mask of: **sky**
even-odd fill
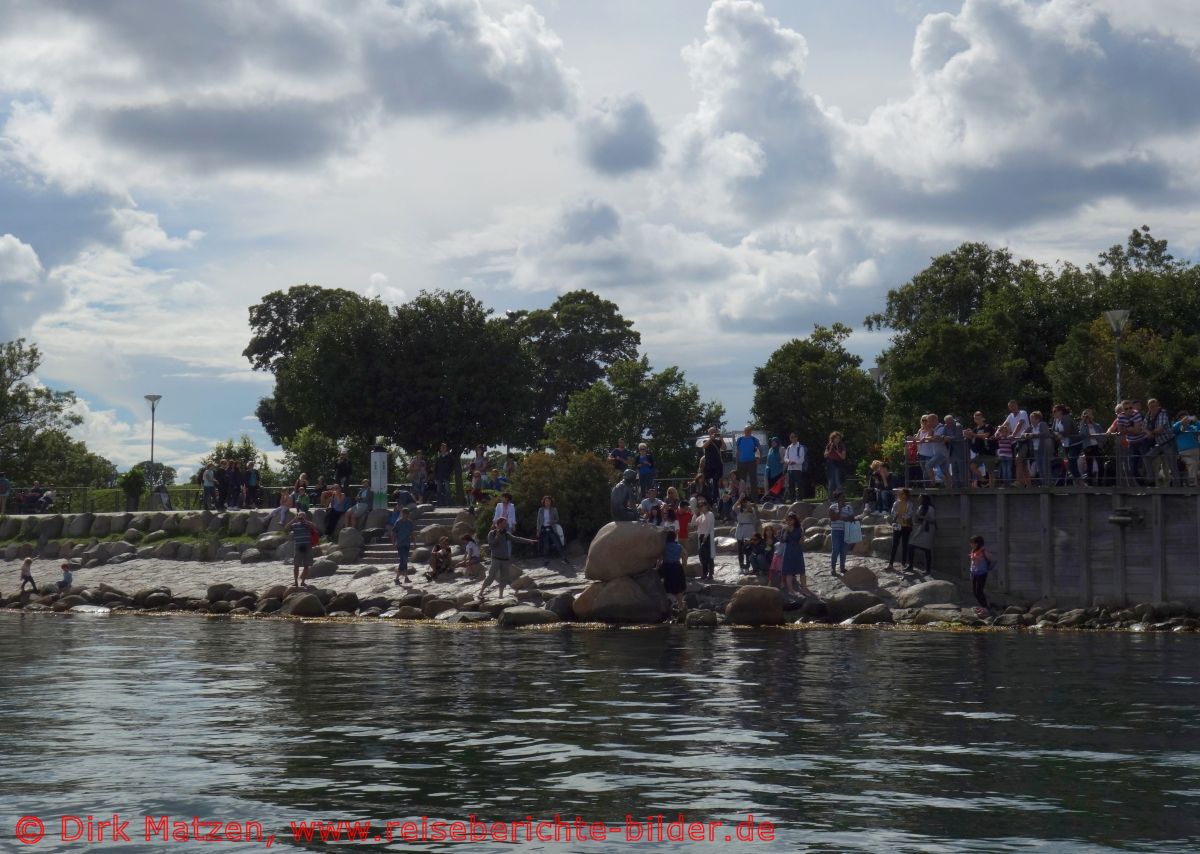
[[[781,343],[838,320],[856,329],[848,345],[870,365],[888,339],[861,322],[936,255],[977,239],[1046,262],[1086,262],[1145,223],[1186,259],[1200,254],[1200,19],[1191,0],[713,0],[248,0],[228,3],[41,0],[0,4],[0,339],[29,338],[44,355],[37,381],[78,393],[79,437],[123,468],[150,456],[149,392],[163,395],[156,418],[155,458],[186,471],[217,441],[244,433],[276,453],[252,412],[272,382],[240,356],[249,336],[247,309],[266,293],[304,283],[346,288],[396,304],[432,288],[467,289],[496,310],[545,307],[561,292],[586,287],[613,301],[633,320],[654,366],[678,365],[739,424],[750,412],[753,370]]]

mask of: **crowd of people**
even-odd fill
[[[16,489],[4,473],[0,471],[0,516],[7,512],[32,514],[53,512],[57,497],[54,487],[49,484],[44,486],[36,480],[29,488]]]

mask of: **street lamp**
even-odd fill
[[[1130,314],[1130,310],[1115,309],[1104,312],[1104,316],[1116,337],[1115,351],[1116,367],[1116,394],[1117,402],[1122,401],[1120,347],[1121,337],[1128,323]]]
[[[877,389],[881,389],[886,375],[885,371],[880,365],[876,365],[869,368],[868,372],[874,382]]]
[[[150,453],[150,475],[153,480],[155,473],[154,464],[154,450],[155,428],[155,413],[158,402],[162,399],[162,395],[154,394],[148,394],[144,396],[150,405],[152,416],[152,423]],[[151,486],[155,485],[152,482]]]

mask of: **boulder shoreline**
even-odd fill
[[[306,589],[293,588],[289,542],[266,512],[203,513],[79,514],[75,517],[6,517],[0,521],[0,540],[18,538],[0,549],[0,611],[10,614],[122,615],[179,614],[214,617],[405,621],[447,625],[629,627],[677,623],[690,628],[761,626],[804,628],[869,626],[890,629],[1199,631],[1200,616],[1179,602],[1129,604],[1099,601],[1086,608],[1059,606],[1053,599],[1030,602],[990,592],[994,611],[983,618],[975,610],[966,576],[936,577],[887,569],[887,561],[868,553],[879,546],[871,543],[849,562],[845,574],[831,574],[827,552],[807,552],[808,583],[818,597],[794,600],[740,569],[731,543],[719,541],[714,580],[688,579],[685,612],[673,612],[650,561],[655,548],[633,549],[620,544],[647,540],[647,525],[615,522],[598,534],[585,563],[582,548],[567,550],[573,561],[514,560],[505,596],[478,597],[480,580],[449,573],[427,581],[418,562],[409,561],[416,580],[396,585],[386,553],[368,554],[370,540],[377,537],[387,511],[374,511],[364,531],[343,530],[319,561],[319,572]],[[33,566],[38,592],[16,593],[20,559],[40,548],[43,555]],[[58,565],[66,559],[76,565],[72,587],[58,590]],[[460,510],[453,519],[427,514],[437,529],[466,525]],[[821,523],[806,520],[815,540]],[[184,544],[170,537],[199,538]],[[186,558],[182,545],[193,546]]]

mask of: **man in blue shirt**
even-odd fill
[[[1171,426],[1176,437],[1176,449],[1185,466],[1188,485],[1194,488],[1198,486],[1198,474],[1200,474],[1200,423],[1195,416],[1185,411],[1178,413],[1179,419]]]
[[[738,476],[747,484],[751,500],[757,502],[758,498],[758,486],[757,477],[758,463],[761,458],[761,445],[757,437],[752,435],[752,426],[748,424],[744,427],[743,435],[738,437],[735,441],[735,446]]]
[[[386,524],[386,529],[393,544],[397,551],[397,558],[398,562],[395,579],[396,584],[400,583],[402,573],[406,582],[409,577],[408,560],[414,526],[409,508],[405,506],[399,506],[394,512],[390,514]]]
[[[609,462],[618,472],[622,472],[626,469],[630,468],[630,462],[632,458],[632,452],[626,448],[625,440],[623,438],[617,440],[617,447],[612,449],[608,457]]]

